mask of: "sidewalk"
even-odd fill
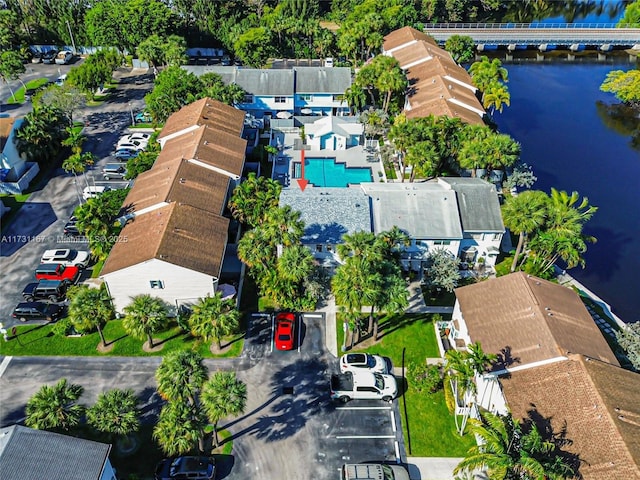
[[[453,470],[463,458],[447,457],[407,457],[407,465],[411,480],[449,480],[454,479]]]

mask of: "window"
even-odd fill
[[[447,240],[436,240],[433,242],[434,246],[446,246],[451,245],[451,241]]]
[[[498,233],[493,233],[492,236],[491,240],[496,241],[497,241],[501,240],[502,236],[502,234]]]
[[[316,247],[316,252],[322,252],[323,250],[323,245],[321,244],[317,244]]]
[[[308,102],[312,102],[313,100],[313,95],[309,94],[301,94],[300,97],[301,100]]]
[[[248,94],[244,96],[242,104],[243,103],[254,103],[254,96],[250,94]]]
[[[359,386],[355,388],[357,389],[356,390],[360,392],[366,392],[379,393],[379,392],[375,387],[367,386]]]
[[[485,236],[481,233],[464,233],[463,237],[466,239],[483,240],[483,236]]]
[[[286,103],[287,99],[287,97],[281,96],[275,96],[274,99],[275,103]]]
[[[332,252],[333,250],[333,249],[332,245],[326,245],[326,251],[328,252]]]
[[[163,289],[164,287],[164,285],[162,281],[160,280],[151,280],[150,283],[151,288],[156,289]]]

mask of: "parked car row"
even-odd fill
[[[30,55],[31,57],[31,63],[39,63],[65,65],[70,63],[74,58],[74,53],[68,50],[62,50],[50,49],[42,52],[40,51],[32,51]]]
[[[49,322],[55,321],[62,317],[67,307],[59,303],[66,301],[67,288],[76,283],[80,277],[81,271],[89,265],[90,257],[89,252],[70,249],[55,249],[44,251],[39,264],[34,273],[36,281],[28,284],[23,288],[22,295],[25,301],[20,303],[14,308],[12,316],[23,322],[30,320],[45,320]]]
[[[390,358],[364,353],[352,353],[343,355],[340,359],[339,364],[341,373],[332,375],[330,382],[331,398],[345,403],[353,399],[372,400],[382,400],[390,403],[398,394],[397,383],[393,373],[392,364]]]
[[[144,151],[147,147],[150,140],[150,134],[139,132],[123,135],[116,143],[114,157],[121,162],[125,162],[132,158],[134,158],[138,156],[140,152]]]

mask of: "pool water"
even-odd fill
[[[335,158],[317,158],[309,157],[305,159],[305,178],[313,185],[319,187],[346,187],[350,184],[356,184],[372,181],[372,176],[371,169],[367,167],[346,167],[346,163],[337,163]],[[298,162],[294,164],[294,178],[301,178],[301,164]]]

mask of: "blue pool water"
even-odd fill
[[[356,184],[372,181],[372,176],[371,169],[367,167],[346,167],[346,163],[337,163],[334,158],[316,158],[310,157],[305,159],[305,178],[312,184],[317,187],[346,187],[350,184]],[[301,175],[301,164],[299,162],[294,165],[294,177],[299,179]]]

